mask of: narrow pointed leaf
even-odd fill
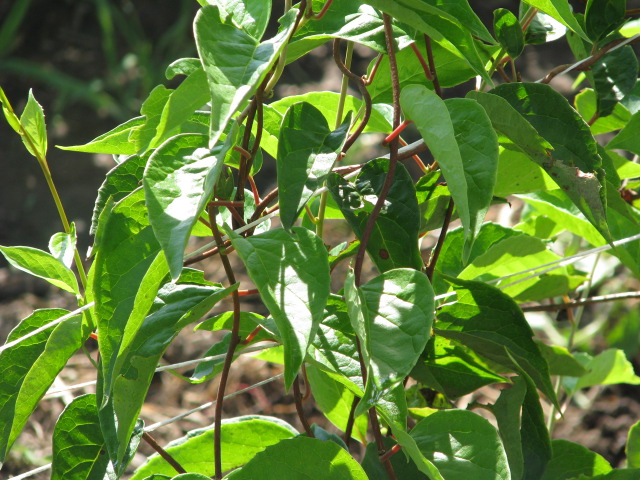
[[[394,269],[386,272],[360,287],[353,285],[353,274],[349,276],[345,285],[345,294],[350,320],[361,342],[364,359],[368,372],[364,396],[360,403],[356,412],[361,413],[377,403],[386,394],[402,383],[418,360],[431,334],[431,327],[434,315],[433,291],[427,277],[419,271],[408,269]]]
[[[472,412],[463,410],[446,410],[436,412],[419,422],[410,432],[421,453],[436,466],[445,479],[470,478],[481,480],[512,480],[504,448],[496,430],[487,420]]]
[[[37,158],[42,159],[46,157],[47,147],[48,146],[45,119],[44,113],[42,108],[33,95],[33,91],[29,90],[27,103],[20,118],[20,122],[24,133],[22,139],[25,146],[30,153]]]
[[[222,18],[220,10],[217,6],[208,5],[202,8],[195,19],[195,34],[198,51],[206,73],[210,89],[212,106],[210,132],[210,146],[214,145],[224,131],[232,115],[242,108],[255,92],[277,60],[279,55],[292,33],[295,17],[295,11],[290,11],[283,17],[280,31],[275,37],[262,43],[235,26],[230,18]]]
[[[443,306],[439,312],[436,333],[462,343],[479,355],[516,371],[521,368],[532,378],[538,388],[557,406],[555,393],[550,379],[548,366],[533,339],[533,333],[518,305],[509,297],[496,288],[483,283],[449,278],[448,280],[457,292],[458,302]],[[516,366],[510,356],[518,362]]]
[[[18,269],[45,280],[59,288],[71,293],[77,294],[79,291],[77,280],[73,272],[65,264],[49,253],[41,250],[30,247],[4,247],[0,246],[0,251],[11,265]]]
[[[484,110],[475,102],[462,99],[455,99],[444,102],[433,92],[422,86],[413,85],[405,88],[401,94],[401,106],[406,116],[415,122],[418,129],[440,166],[454,201],[465,231],[465,249],[463,253],[463,260],[467,258],[474,239],[477,234],[492,198],[496,177],[498,161],[498,148],[497,137]]]
[[[347,115],[346,119],[335,131],[331,131],[322,113],[311,104],[304,102],[295,104],[288,109],[281,126],[278,144],[277,169],[281,221],[286,229],[290,228],[297,219],[302,209],[313,193],[321,187],[339,155],[346,140],[351,122],[351,114]]]
[[[225,156],[235,138],[235,134],[229,134],[226,141],[211,150],[207,149],[208,139],[205,135],[180,135],[169,139],[152,154],[145,171],[143,181],[146,203],[149,213],[149,220],[156,236],[166,255],[172,278],[177,279],[182,271],[184,251],[192,229],[203,211],[221,172]]]
[[[257,415],[249,415],[228,420],[223,420],[221,430],[222,469],[226,471],[240,467],[249,461],[257,454],[269,446],[298,434],[292,426],[276,418]],[[186,435],[171,442],[165,448],[169,454],[179,462],[182,467],[191,472],[212,476],[216,473],[211,452],[214,431],[212,427],[208,427],[189,431]],[[163,458],[156,454],[149,457],[134,473],[130,480],[142,480],[153,474],[173,475],[176,471]]]
[[[282,479],[284,475],[291,478],[312,478],[316,480],[367,480],[367,476],[358,462],[346,451],[334,442],[300,436],[290,439],[285,439],[259,453],[242,468],[233,472],[225,478],[232,480],[252,480],[259,478],[266,480]]]
[[[134,130],[143,126],[145,122],[145,117],[141,116],[129,120],[111,130],[97,137],[91,141],[85,144],[72,146],[56,146],[60,149],[70,151],[119,155],[132,155],[136,153],[138,149],[134,141],[129,141],[130,136]]]
[[[399,164],[397,168],[383,208],[380,212],[373,227],[367,246],[367,252],[380,271],[385,271],[396,268],[422,268],[423,263],[418,246],[419,222],[420,215],[414,186],[411,177],[405,167]],[[377,159],[367,163],[356,178],[354,183],[348,182],[337,174],[330,174],[327,183],[330,191],[336,203],[358,237],[362,237],[368,220],[380,193],[388,173],[389,163],[383,159]]]
[[[95,394],[88,394],[76,398],[65,409],[57,421],[53,434],[53,459],[51,473],[51,480],[61,480],[70,478],[88,480],[104,480],[110,458],[106,454],[106,448],[100,428]]]
[[[283,229],[272,230],[265,233],[246,238],[230,232],[232,243],[243,261],[251,278],[258,289],[262,299],[277,324],[285,350],[285,386],[290,388],[304,359],[308,347],[314,336],[321,321],[330,290],[330,282],[327,252],[320,238],[306,229],[294,226],[289,233]]]
[[[68,360],[81,346],[85,338],[82,332],[82,318],[78,315],[67,320],[50,329],[41,332],[0,353],[0,464],[5,461],[7,453],[26,424],[29,417]],[[21,322],[9,335],[7,342],[16,340],[36,329],[70,312],[60,309],[47,309],[35,311]]]

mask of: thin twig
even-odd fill
[[[522,306],[521,308],[523,312],[545,311],[554,311],[599,303],[630,299],[640,299],[640,291],[635,291],[633,292],[627,292],[598,296],[590,297],[562,303],[544,305]]]
[[[299,384],[299,380],[298,375],[294,380],[293,385],[293,391],[294,401],[297,413],[299,418],[308,437],[315,438],[315,436],[304,413],[302,401],[303,398],[300,389]]]
[[[431,40],[429,36],[425,34],[424,37],[426,46],[428,62],[429,62],[429,68],[432,75],[434,90],[438,96],[442,97],[442,91],[436,69],[436,67],[433,55]]]
[[[182,474],[187,473],[186,471],[175,458],[168,453],[165,449],[160,446],[157,442],[149,433],[145,431],[142,436],[142,439],[162,457],[178,474]]]
[[[453,210],[454,204],[453,198],[450,198],[441,230],[437,243],[432,252],[428,265],[426,269],[426,274],[431,282],[433,275],[437,261],[447,233]]]

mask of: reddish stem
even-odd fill
[[[381,462],[385,462],[389,460],[394,455],[402,449],[402,446],[399,444],[395,444],[391,449],[381,456],[379,457]]]
[[[313,15],[313,19],[317,20],[321,19],[327,12],[333,1],[334,0],[327,0],[320,12],[317,12],[319,13]]]
[[[426,77],[429,81],[433,81],[433,76],[429,66],[425,60],[422,54],[419,50],[415,42],[414,42],[410,45],[415,54],[423,68]]]
[[[383,140],[382,145],[386,146],[399,136],[407,127],[410,124],[414,122],[410,120],[405,120],[396,128]]]

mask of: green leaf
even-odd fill
[[[145,121],[143,125],[132,130],[129,140],[136,144],[136,153],[142,153],[153,146],[152,143],[156,134],[156,130],[161,120],[162,113],[173,91],[167,88],[162,85],[158,85],[150,92],[148,97],[142,104],[140,113],[145,117]]]
[[[177,279],[182,271],[184,251],[194,225],[204,210],[222,169],[225,156],[236,136],[231,132],[223,144],[217,145],[211,150],[207,149],[208,137],[201,135],[179,135],[168,140],[151,155],[145,171],[143,181],[146,203],[149,214],[149,219],[156,237],[166,255],[172,278]]]
[[[430,339],[423,354],[411,373],[411,377],[415,378],[421,383],[444,394],[449,398],[458,398],[489,384],[505,382],[505,379],[493,371],[468,349],[452,341],[442,337],[437,336]]]
[[[494,31],[497,39],[508,54],[512,60],[520,56],[524,48],[524,35],[520,24],[517,17],[510,11],[504,8],[499,8],[493,11],[493,23]]]
[[[447,0],[424,0],[428,3],[455,18],[467,29],[484,42],[491,44],[495,43],[495,41],[481,20],[475,12],[470,6],[468,0],[461,0],[452,2]]]
[[[20,121],[14,112],[6,95],[3,89],[0,86],[0,102],[2,106],[3,113],[7,121],[11,127],[15,132],[19,134],[22,130],[20,123]]]
[[[488,83],[492,86],[492,81],[487,75],[483,61],[480,56],[470,32],[461,23],[459,19],[442,9],[423,0],[398,0],[391,2],[384,0],[366,0],[366,2],[376,8],[381,10],[397,20],[407,24],[422,33],[429,35],[432,41],[440,45],[468,63],[470,67]]]
[[[546,248],[545,242],[538,238],[527,235],[517,235],[503,240],[487,248],[485,252],[474,259],[459,275],[460,279],[486,281],[492,280],[535,268],[541,265],[560,260],[562,258]],[[510,277],[496,284],[506,294],[520,301],[532,301],[566,294],[578,286],[584,281],[584,277],[569,277],[566,268],[560,268],[550,273],[526,280],[518,281],[531,274],[522,274]]]
[[[421,215],[419,232],[422,234],[442,227],[451,198],[448,188],[446,186],[439,183],[441,174],[437,171],[427,173],[419,179],[415,186],[417,198]]]
[[[360,287],[355,287],[353,274],[348,275],[345,285],[345,296],[350,320],[361,342],[363,358],[368,372],[364,395],[359,404],[356,412],[361,413],[373,406],[386,394],[401,384],[417,362],[431,334],[434,306],[433,293],[429,280],[422,272],[410,269],[395,269],[386,272]]]
[[[484,110],[477,102],[466,99],[452,99],[444,102],[434,93],[422,86],[412,85],[402,90],[400,101],[403,110],[408,119],[412,119],[438,162],[454,201],[465,231],[465,246],[462,259],[467,259],[474,240],[479,230],[493,195],[498,162],[498,148],[497,137]]]
[[[418,246],[419,222],[419,211],[413,182],[405,166],[398,164],[386,198],[384,207],[380,212],[373,227],[367,246],[367,253],[380,271],[404,267],[418,269],[422,268],[423,263]],[[363,236],[366,225],[387,177],[390,163],[384,159],[377,159],[366,163],[352,184],[333,172],[328,178],[327,185],[336,203],[359,239]]]
[[[591,478],[590,480],[635,480],[640,473],[640,468],[619,468],[610,471],[606,474],[596,476]],[[581,480],[582,477],[579,479],[577,480]]]
[[[369,479],[370,480],[388,480],[389,477],[381,461],[376,442],[371,442],[367,444],[364,457],[361,463]],[[391,456],[390,460],[397,479],[425,480],[429,478],[421,472],[413,461],[408,461],[402,454]],[[388,452],[396,443],[391,437],[383,437],[383,442]]]
[[[97,230],[99,218],[105,207],[110,197],[114,203],[121,200],[139,187],[142,180],[144,170],[149,157],[152,152],[146,154],[141,156],[137,155],[133,155],[117,165],[107,173],[104,181],[98,190],[98,194],[93,211],[90,232],[91,235],[95,235]]]
[[[95,394],[87,394],[76,398],[68,405],[58,419],[53,434],[53,458],[51,472],[51,480],[59,480],[71,478],[93,480],[103,480],[105,476],[109,462],[109,458],[105,453],[105,444],[99,424],[98,413]]]
[[[275,37],[262,43],[234,25],[231,18],[222,18],[218,6],[209,5],[202,8],[197,14],[194,25],[197,48],[205,70],[210,89],[212,106],[210,132],[210,147],[216,144],[234,113],[245,106],[250,97],[254,95],[258,88],[274,65],[293,31],[295,11],[291,10],[281,20],[281,29]]]
[[[30,89],[26,106],[20,118],[20,123],[24,134],[22,138],[24,145],[31,154],[39,159],[45,159],[48,145],[44,111],[33,95],[32,89]]]
[[[612,469],[608,462],[600,455],[578,444],[566,440],[556,439],[551,442],[553,455],[541,480],[566,480],[573,479],[581,475],[593,476],[610,472]]]
[[[54,257],[61,263],[70,269],[73,263],[74,255],[76,248],[77,238],[75,225],[72,221],[70,225],[70,233],[58,232],[52,236],[49,242],[49,250]]]
[[[625,448],[625,452],[627,459],[627,463],[628,467],[633,468],[640,468],[640,421],[637,421],[629,430],[628,436]]]
[[[98,339],[105,385],[105,395],[109,396],[114,364],[127,324],[135,309],[137,318],[137,325],[147,312],[143,309],[151,306],[163,274],[156,270],[162,265],[157,265],[148,278],[152,283],[138,295],[142,283],[159,254],[160,248],[147,217],[143,190],[140,188],[116,204],[111,212],[104,212],[108,215],[102,232],[98,229],[97,236],[101,237],[94,264],[93,290],[96,304],[95,313],[100,334]]]
[[[342,0],[331,6],[322,18],[307,22],[293,37],[287,49],[287,63],[290,63],[333,38],[349,40],[368,47],[379,53],[386,53],[382,15],[370,6],[361,4],[359,0]],[[399,44],[407,44],[412,40],[403,29],[397,25],[393,25],[394,37]],[[320,11],[324,5],[324,0],[313,0],[313,8],[315,12]]]
[[[638,130],[640,127],[640,112],[636,112],[631,118],[626,125],[606,146],[607,149],[620,149],[627,150],[637,155],[640,154],[640,138],[637,134]]]
[[[155,127],[155,133],[149,144],[150,148],[157,147],[164,141],[174,134],[179,127],[189,120],[195,111],[203,107],[211,99],[208,90],[207,78],[204,69],[200,68],[189,74],[175,90],[170,93],[168,98],[164,104],[159,118]]]
[[[219,6],[221,13],[221,17],[226,17],[230,16],[235,25],[257,40],[260,40],[264,34],[268,24],[272,8],[272,4],[271,0],[212,0],[207,3]]]
[[[188,57],[186,58],[181,58],[172,62],[165,70],[165,77],[169,80],[173,79],[178,75],[183,75],[188,76],[197,71],[202,70],[202,64],[199,58],[192,58]]]
[[[589,127],[594,135],[596,135],[622,129],[631,120],[631,112],[620,102],[615,104],[612,114],[605,117],[600,117]],[[586,122],[592,119],[597,109],[596,101],[597,101],[594,89],[583,89],[574,99],[574,106]]]
[[[490,93],[504,97],[554,148],[552,158],[532,158],[542,165],[561,188],[565,189],[572,200],[581,211],[606,239],[610,239],[605,210],[606,205],[602,162],[597,150],[597,145],[587,125],[561,94],[553,90],[549,85],[528,83],[502,84]]]
[[[222,420],[221,433],[222,469],[226,471],[242,466],[267,447],[273,445],[298,433],[294,428],[277,418],[262,416],[244,416],[229,420]],[[192,430],[183,437],[173,441],[165,447],[166,451],[187,470],[210,476],[214,475],[214,460],[210,450],[213,443],[214,431],[212,426],[202,429]],[[132,476],[130,480],[142,480],[152,474],[161,474],[172,475],[176,472],[160,455],[154,454],[148,458],[147,462],[140,466]]]
[[[450,479],[465,478],[472,478],[476,480],[510,480],[511,477],[504,448],[494,427],[485,419],[469,411],[459,410],[445,410],[436,412],[419,422],[410,432],[422,454],[436,466],[444,478]]]
[[[76,277],[72,271],[64,264],[50,253],[30,247],[6,247],[0,246],[0,251],[11,265],[18,269],[45,280],[59,288],[74,294],[80,293]]]
[[[631,46],[624,46],[626,47],[609,52],[599,59],[592,65],[591,70],[594,80],[594,84],[597,100],[597,114],[602,117],[610,115],[613,111],[617,103],[621,101],[627,93],[631,91],[635,85],[638,75],[638,61],[635,52]]]
[[[612,32],[616,30],[624,23],[626,4],[626,0],[589,0],[586,7],[584,20],[585,26],[585,30],[592,41],[596,42],[602,39]]]
[[[636,385],[640,384],[640,378],[634,373],[634,369],[632,365],[627,359],[623,351],[619,349],[608,349],[593,357],[583,353],[575,355],[576,359],[582,363],[587,373],[578,378],[565,378],[565,386],[569,391],[573,392],[583,388],[599,385],[609,385],[621,383]]]
[[[306,370],[307,375],[316,405],[323,413],[332,424],[342,431],[346,431],[346,429],[355,395],[342,384],[332,378],[322,370],[312,365],[307,365]],[[366,443],[366,436],[368,421],[366,415],[361,415],[355,419],[351,436],[362,443]]]
[[[98,153],[118,155],[132,155],[139,151],[135,143],[128,140],[133,131],[141,127],[145,124],[145,117],[141,116],[129,120],[109,131],[82,145],[68,146],[57,146],[57,148],[64,150],[91,153]]]
[[[537,12],[530,24],[525,33],[525,44],[538,45],[553,41],[562,37],[566,34],[567,28],[561,23],[546,14],[541,12]],[[521,3],[520,11],[521,17],[528,7]]]
[[[550,16],[564,25],[581,37],[583,39],[588,41],[589,39],[576,19],[568,2],[564,0],[524,0],[524,2],[531,6],[536,8]]]
[[[482,357],[517,371],[521,368],[532,378],[536,385],[553,403],[557,404],[555,393],[550,379],[548,366],[533,339],[533,333],[518,305],[509,297],[496,288],[483,283],[449,278],[446,280],[455,288],[458,298],[456,303],[443,306],[438,316],[436,334],[452,339],[463,344]]]
[[[283,440],[259,453],[242,468],[233,472],[226,477],[231,480],[253,480],[259,478],[265,480],[272,480],[281,479],[285,476],[291,478],[312,478],[316,480],[367,480],[367,476],[362,468],[352,456],[334,442],[315,439],[301,436]]]
[[[108,404],[100,407],[101,423],[110,453],[117,451],[118,455],[116,464],[120,463],[125,448],[132,433],[159,360],[170,343],[186,325],[197,320],[207,312],[220,300],[236,289],[237,285],[227,288],[216,286],[206,286],[168,283],[160,289],[150,313],[139,327],[130,333],[126,329],[115,364],[113,385]]]
[[[538,348],[539,348],[542,355],[548,363],[550,375],[570,376],[579,377],[585,374],[587,371],[582,365],[566,348],[555,345],[548,345],[541,341],[537,341]]]
[[[303,207],[314,193],[321,187],[339,155],[346,141],[351,121],[351,115],[347,115],[346,119],[335,131],[331,131],[322,113],[311,104],[304,102],[292,105],[287,111],[281,126],[278,144],[277,171],[281,220],[284,227],[289,230],[298,217]]]
[[[496,185],[494,191],[494,195],[498,197],[505,197],[515,194],[549,190],[557,188],[557,185],[549,174],[545,171],[543,167],[533,161],[529,156],[525,154],[516,146],[505,142],[505,148],[500,148]]]
[[[285,351],[285,386],[290,388],[303,362],[307,349],[317,330],[330,292],[330,282],[327,252],[321,239],[308,230],[300,227],[293,227],[290,233],[282,229],[271,230],[265,233],[245,238],[228,231],[233,245],[246,266],[249,275],[259,291],[262,299],[277,324]]]
[[[26,424],[29,417],[68,360],[81,346],[86,336],[82,332],[82,318],[78,315],[64,321],[53,328],[45,330],[0,353],[0,465],[6,458],[7,453]],[[28,317],[24,319],[12,330],[7,339],[7,343],[14,341],[39,328],[69,313],[67,310],[57,309],[36,310]]]

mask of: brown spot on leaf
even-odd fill
[[[385,260],[389,258],[389,254],[387,250],[385,249],[380,249],[378,254],[379,254],[380,257]]]

